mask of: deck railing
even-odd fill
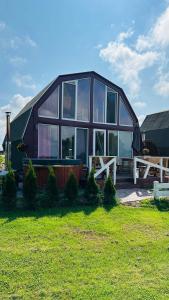
[[[137,166],[138,163],[140,163],[145,166],[145,170],[144,172],[143,179],[146,179],[148,175],[151,168],[154,168],[160,171],[160,182],[163,182],[163,173],[165,172],[169,174],[169,170],[168,165],[169,157],[161,157],[143,156],[135,156],[134,159],[133,176],[134,174],[134,184],[138,183],[137,182],[137,178],[140,178],[139,173],[139,169]]]
[[[99,162],[100,168],[97,167],[96,171],[94,175],[95,178],[99,176],[99,175],[105,171],[106,171],[106,177],[108,177],[110,173],[110,166],[113,166],[113,178],[114,186],[116,183],[116,167],[117,157],[115,156],[89,156],[89,170],[90,172],[93,167],[94,165],[95,168],[95,165],[92,164],[98,162]]]

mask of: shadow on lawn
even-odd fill
[[[18,218],[27,217],[32,217],[36,219],[38,219],[44,217],[57,217],[61,218],[69,214],[73,213],[77,213],[82,212],[86,215],[89,215],[94,212],[97,208],[102,207],[104,207],[105,210],[109,212],[113,207],[109,205],[110,206],[86,206],[82,205],[80,206],[64,207],[60,207],[48,209],[27,210],[25,209],[16,209],[13,211],[8,211],[0,210],[0,218],[3,218],[7,220],[2,224],[4,224],[9,223],[13,221]]]

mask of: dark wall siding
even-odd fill
[[[169,156],[169,128],[165,128],[167,129],[161,129],[149,131],[148,130],[145,134],[146,140],[151,140],[157,148],[160,156]]]

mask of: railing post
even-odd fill
[[[135,181],[137,181],[136,178],[136,173],[137,169],[136,171],[137,166],[137,162],[136,159],[138,158],[134,157],[134,165],[133,169],[134,177],[134,184],[138,183]]]
[[[92,156],[89,156],[89,173],[91,171],[92,167]]]
[[[163,180],[163,170],[164,169],[160,168],[160,181],[162,184]],[[163,159],[161,156],[160,161],[160,166],[163,167]]]
[[[153,192],[154,198],[157,199],[158,197],[158,186],[159,182],[158,181],[154,181]]]

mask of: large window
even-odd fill
[[[75,81],[70,81],[72,82],[64,82],[63,85],[63,118],[68,119],[75,119],[75,114],[76,96],[76,85]]]
[[[128,158],[132,157],[132,142],[133,136],[132,132],[120,131],[119,132],[119,157],[130,157]]]
[[[40,107],[38,110],[38,115],[41,117],[54,118],[58,118],[59,112],[59,88],[56,88],[47,99]]]
[[[110,156],[118,156],[118,131],[109,131],[108,136],[108,151]]]
[[[83,79],[76,81],[78,82],[77,99],[77,120],[84,121],[89,121],[89,114],[90,108],[89,110],[90,102],[90,80],[88,79]]]
[[[98,156],[102,156],[106,155],[106,131],[104,130],[94,130],[94,146],[93,144],[94,152],[93,150],[94,154],[94,155]]]
[[[81,160],[84,164],[87,164],[88,145],[87,140],[87,129],[79,128],[77,128],[76,131],[76,158]]]
[[[40,124],[38,126],[38,157],[51,158],[58,158],[58,149],[59,137],[58,126],[54,125]]]
[[[63,85],[63,118],[66,119],[70,119],[82,121],[89,121],[89,116],[90,96],[90,79],[86,78],[88,79],[82,79],[69,82],[64,82]]]
[[[74,149],[75,141],[75,128],[66,126],[62,126],[61,130],[62,140],[62,158],[65,159],[71,159],[75,158],[75,153]]]
[[[93,95],[93,106],[94,122],[103,123],[105,123],[105,94],[106,86],[104,84],[97,80],[94,80]]]
[[[116,123],[116,116],[117,100],[117,93],[112,90],[108,88],[107,89],[107,106],[106,111],[107,109],[106,116],[106,122],[109,123]]]
[[[131,116],[128,111],[121,97],[120,98],[119,113],[120,126],[121,125],[133,126],[133,122]]]

